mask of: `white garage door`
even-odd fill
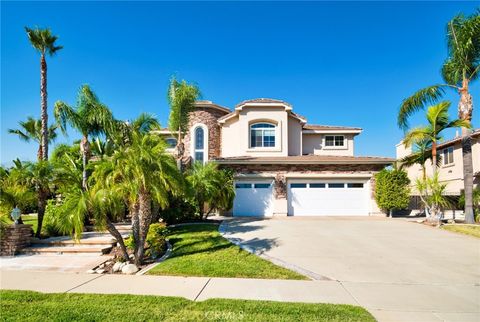
[[[288,182],[288,215],[313,216],[335,216],[368,215],[369,203],[368,181],[364,180],[330,180],[298,181],[292,180]]]
[[[273,187],[272,180],[267,181],[235,181],[235,189],[236,193],[234,201],[233,214],[235,216],[271,216],[273,213]]]

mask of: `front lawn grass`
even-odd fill
[[[1,290],[0,295],[1,320],[7,321],[148,321],[273,321],[375,321],[371,314],[361,307],[347,305],[292,303],[261,301],[214,299],[201,302],[194,302],[183,298],[171,297],[126,295],[76,294],[46,294],[28,291],[19,291]]]
[[[223,277],[252,278],[279,279],[293,279],[302,280],[309,279],[302,275],[274,264],[255,255],[245,251],[222,237],[218,231],[218,225],[214,224],[196,224],[192,225],[185,225],[172,228],[168,238],[173,248],[171,256],[148,272],[148,274],[159,275],[192,276]]]
[[[442,229],[454,232],[472,236],[475,237],[480,238],[480,225],[473,225],[453,224],[449,224],[447,225],[442,225],[441,227]]]

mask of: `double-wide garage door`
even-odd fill
[[[366,180],[330,180],[298,181],[292,180],[288,182],[288,190],[287,194],[288,200],[288,215],[313,216],[337,216],[368,215],[369,203],[369,196]]]
[[[334,179],[316,179],[312,180],[294,179],[290,179],[287,183],[287,195],[288,207],[287,211],[289,216],[339,216],[368,215],[369,211],[369,202],[370,198],[369,194],[368,183],[367,179],[350,179],[346,180]],[[239,180],[235,182],[235,188],[236,194],[234,202],[233,214],[236,216],[269,216],[273,215],[274,204],[273,189],[273,179],[267,180]]]

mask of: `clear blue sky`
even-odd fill
[[[39,86],[39,56],[29,44],[23,26],[50,27],[64,47],[56,57],[48,58],[48,76],[49,108],[51,121],[53,104],[58,99],[74,104],[80,84],[89,83],[102,101],[108,105],[118,119],[132,119],[142,111],[156,114],[164,126],[168,116],[166,89],[171,75],[197,83],[202,90],[203,98],[231,108],[244,99],[263,97],[282,99],[292,103],[296,112],[307,117],[310,123],[364,127],[364,131],[356,140],[356,155],[394,156],[395,146],[403,134],[396,126],[397,110],[402,99],[421,87],[441,81],[439,69],[446,56],[445,23],[458,12],[473,13],[479,2],[398,2],[334,3],[326,2],[282,3],[213,2],[209,3],[115,2],[53,2],[49,3],[1,2],[1,162],[6,165],[14,158],[35,160],[37,145],[22,142],[6,132],[28,116],[39,116],[40,107]],[[55,143],[68,142],[79,136],[70,130],[68,138],[60,137]],[[479,83],[471,87],[475,101],[480,104]],[[452,116],[456,115],[457,95],[452,96]],[[478,126],[480,112],[476,109],[473,123]],[[421,122],[418,116],[412,124]]]

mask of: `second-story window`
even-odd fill
[[[204,163],[204,154],[205,150],[204,145],[205,145],[204,134],[204,129],[201,127],[196,127],[194,133],[194,160],[197,161]]]
[[[254,148],[259,147],[275,147],[275,125],[268,123],[257,123],[250,126],[250,147]]]
[[[454,151],[453,147],[449,147],[443,150],[443,165],[447,165],[455,163],[454,162],[454,158],[453,151]]]
[[[344,147],[345,145],[345,140],[343,135],[329,135],[325,136],[325,146],[328,147]]]
[[[164,141],[166,141],[167,147],[168,148],[172,149],[176,147],[177,143],[177,139],[175,138],[168,138]]]

